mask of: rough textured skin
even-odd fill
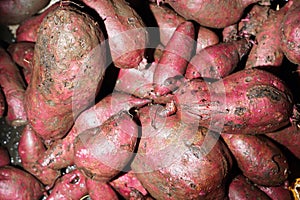
[[[79,199],[88,193],[86,182],[86,178],[78,169],[74,169],[74,170],[66,174],[65,174],[57,180],[50,194],[47,198],[47,200],[55,200],[59,199],[64,200]]]
[[[6,50],[0,47],[0,84],[6,100],[7,105],[7,109],[6,120],[11,126],[21,126],[27,123],[27,116],[25,110],[24,95],[25,97],[25,84],[22,78],[19,70]]]
[[[104,21],[104,22],[108,36],[108,41],[110,49],[112,60],[116,67],[123,68],[133,68],[137,67],[142,60],[144,56],[145,49],[148,42],[148,34],[145,28],[145,26],[141,18],[128,4],[125,0],[82,0],[85,4],[95,10],[100,16]]]
[[[52,186],[60,174],[60,172],[47,167],[41,165],[37,162],[40,157],[46,150],[42,141],[41,140],[32,129],[30,125],[26,125],[23,130],[22,135],[20,139],[18,147],[18,151],[21,161],[23,168],[32,174],[44,184],[47,185]]]
[[[87,130],[79,134],[74,141],[74,149],[75,153],[74,158],[74,162],[78,168],[83,172],[86,177],[99,181],[108,181],[118,174],[129,162],[133,156],[133,152],[135,148],[138,135],[138,126],[127,113],[123,112],[112,117],[106,121],[99,127]]]
[[[256,35],[256,42],[253,46],[248,56],[245,68],[260,67],[278,67],[282,65],[284,54],[281,49],[280,44],[281,43],[280,32],[281,32],[280,27],[283,19],[286,13],[289,9],[292,4],[290,1],[284,7],[277,11],[270,13],[268,17],[261,26],[259,30]]]
[[[300,45],[299,47],[300,39],[299,35],[300,27],[299,15],[300,11],[300,6],[299,2],[295,1],[294,2],[294,3],[284,17],[281,26],[281,35],[280,33],[281,39],[281,48],[288,60],[296,64],[300,64]]]
[[[119,199],[116,193],[109,184],[105,182],[97,181],[87,178],[86,180],[86,184],[89,196],[92,200],[117,200]]]
[[[35,14],[40,10],[46,6],[50,1],[51,0],[13,0],[15,1],[7,0],[2,0],[0,3],[0,24],[4,24],[9,25],[18,24],[23,21]]]
[[[300,147],[299,149],[300,141],[300,129],[295,126],[290,125],[286,127],[284,127],[284,128],[270,133],[266,133],[266,136],[274,140],[285,147],[299,159],[300,159]]]
[[[11,56],[14,62],[22,68],[25,79],[28,85],[29,81],[30,83],[31,72],[33,67],[33,63],[34,47],[35,43],[31,42],[16,42],[18,43],[13,43],[9,45],[8,49],[7,49]]]
[[[8,151],[6,147],[2,146],[0,146],[0,167],[5,166],[10,164],[10,156]]]
[[[276,200],[276,199],[281,200],[293,200],[292,196],[289,190],[283,187],[284,186],[271,187],[261,186],[257,186],[258,188],[268,195],[271,199]]]
[[[219,79],[224,77],[230,74],[238,65],[241,60],[250,50],[251,46],[249,42],[245,38],[240,40],[233,41],[227,43],[223,42],[215,45],[209,46],[203,49],[197,54],[193,56],[188,65],[186,71],[185,76],[187,79],[200,78],[198,77],[208,78]]]
[[[247,70],[242,70],[232,74],[219,81],[208,84],[200,83],[199,88],[190,84],[184,84],[175,92],[175,103],[178,110],[178,114],[185,123],[196,123],[214,130],[225,133],[252,134],[260,134],[274,131],[288,124],[293,108],[293,97],[289,89],[282,80],[269,72],[257,69],[251,69]]]
[[[192,55],[195,44],[195,28],[193,23],[189,21],[185,21],[180,23],[173,34],[162,53],[162,55],[154,72],[153,78],[153,82],[155,86],[154,91],[155,95],[162,96],[174,91],[175,90],[174,86],[173,79],[178,79],[183,78],[187,66],[190,59]]]
[[[231,25],[230,25],[226,27],[222,30],[222,41],[225,42],[230,42],[234,41],[238,39],[238,26],[237,24],[233,24]]]
[[[25,171],[19,169],[12,166],[3,166],[5,167],[0,167],[0,199],[11,200],[16,200],[14,199],[23,200],[38,200],[43,196],[44,188],[42,184],[33,176]]]
[[[228,195],[230,200],[240,200],[244,199],[251,200],[271,200],[265,193],[255,186],[249,181],[248,182],[247,178],[242,175],[238,175],[233,179],[229,185],[229,193]]]
[[[34,63],[32,77],[25,96],[26,110],[30,123],[39,136],[46,140],[58,139],[64,136],[71,127],[79,114],[93,103],[101,85],[105,70],[106,54],[105,46],[103,43],[104,37],[97,23],[86,14],[70,6],[62,6],[49,14],[41,24],[37,41],[35,45],[34,58]]]
[[[283,152],[270,140],[266,138],[261,135],[254,135],[232,134],[222,134],[222,137],[235,158],[239,167],[244,175],[255,184],[266,186],[278,186],[287,180],[289,167],[285,156]]]
[[[216,199],[215,191],[222,187],[231,168],[232,161],[228,151],[218,138],[214,133],[208,133],[206,129],[199,128],[185,125],[174,115],[170,116],[166,118],[157,116],[157,110],[160,106],[155,105],[141,108],[139,116],[142,126],[142,137],[139,146],[138,152],[131,165],[133,171],[146,190],[156,199]],[[204,138],[206,142],[204,146]]]
[[[229,0],[224,1],[216,0],[211,1],[197,0],[187,0],[189,1],[183,0],[165,0],[165,2],[169,4],[176,12],[187,19],[195,20],[201,25],[213,28],[223,28],[227,26],[231,25],[237,22],[241,18],[245,8],[251,4],[259,2],[259,0],[233,0],[235,1]]]
[[[142,99],[134,97],[128,94],[114,92],[114,93],[105,97],[92,107],[82,112],[75,121],[74,125],[65,138],[56,141],[47,150],[40,159],[39,161],[43,166],[47,166],[54,169],[61,169],[70,165],[74,165],[74,148],[73,144],[76,137],[82,132],[88,129],[94,128],[99,126],[112,116],[117,114],[123,111],[128,111],[132,108],[138,108],[150,102],[150,100],[146,99]]]

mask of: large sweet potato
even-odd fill
[[[0,199],[11,200],[39,200],[43,195],[44,190],[45,192],[43,185],[33,176],[25,171],[15,167],[11,166],[3,166],[5,167],[0,167]]]
[[[26,109],[29,121],[33,128],[40,137],[48,140],[57,139],[63,137],[72,126],[78,115],[85,109],[92,105],[101,85],[104,74],[106,62],[106,49],[104,44],[103,46],[104,37],[97,23],[87,14],[82,12],[76,8],[69,6],[62,6],[49,13],[40,26],[38,38],[34,50],[34,64],[31,79],[25,95]]]

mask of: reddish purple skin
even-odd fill
[[[43,183],[43,184],[52,186],[60,174],[59,171],[41,165],[37,162],[38,160],[43,154],[46,150],[44,145],[40,138],[37,135],[32,129],[30,125],[26,125],[23,130],[22,135],[20,139],[18,147],[18,151],[21,161],[22,165],[26,170],[32,174]]]
[[[138,126],[127,113],[124,112],[113,116],[98,127],[84,131],[77,136],[74,142],[74,162],[77,167],[86,177],[99,181],[108,181],[118,174],[129,162],[133,155],[138,135]]]
[[[39,160],[39,161],[43,166],[47,166],[54,169],[61,169],[70,165],[74,165],[74,146],[73,144],[76,137],[85,130],[97,127],[104,123],[108,119],[113,116],[123,111],[129,111],[130,109],[135,107],[138,108],[150,102],[150,100],[137,98],[128,94],[114,92],[113,94],[105,97],[97,103],[97,104],[81,113],[76,120],[73,127],[67,135],[67,136],[62,139],[56,141],[47,150]]]
[[[207,89],[199,89],[191,90],[188,84],[183,86],[175,93],[174,97],[178,112],[176,113],[187,123],[196,122],[203,126],[208,127],[213,130],[225,133],[237,134],[260,134],[274,131],[288,124],[293,110],[293,97],[289,89],[282,80],[269,72],[257,69],[251,69],[247,70],[242,70],[230,75],[219,81],[206,85]],[[185,95],[185,93],[190,93],[190,95]]]
[[[300,159],[300,147],[299,149],[300,141],[300,129],[295,126],[290,125],[286,127],[277,131],[266,133],[266,136],[274,140],[285,147],[286,148],[294,155],[299,159]]]
[[[155,95],[162,96],[174,91],[173,82],[169,79],[176,77],[182,78],[185,72],[189,61],[192,55],[195,44],[195,29],[194,24],[190,21],[186,21],[179,24],[166,46],[162,53],[162,55],[154,72],[153,79],[153,83],[155,84],[154,91]]]
[[[50,194],[47,198],[47,200],[55,200],[59,199],[62,200],[79,199],[85,195],[89,194],[88,193],[86,182],[86,177],[77,169],[76,169],[72,171],[66,174],[65,174],[57,180]]]
[[[0,146],[0,167],[5,166],[10,164],[10,156],[8,151],[7,148],[6,148],[2,146]]]
[[[24,99],[25,93],[25,84],[21,76],[20,72],[18,68],[6,50],[0,47],[0,84],[2,88],[3,93],[4,93],[8,109],[7,112],[6,121],[12,126],[21,126],[27,123],[27,115],[26,115]]]
[[[3,117],[4,113],[5,113],[5,109],[6,103],[5,98],[1,87],[0,92],[0,118]]]
[[[219,43],[220,41],[219,36],[212,30],[208,28],[201,26],[200,27],[198,31],[198,35],[196,41],[197,39],[196,50],[196,54],[206,47],[214,45]]]
[[[287,180],[289,167],[285,156],[281,150],[269,139],[261,135],[254,135],[232,134],[221,134],[222,137],[235,158],[239,167],[244,175],[255,184],[267,186],[278,186]]]
[[[11,200],[15,199],[20,200],[36,200],[40,199],[43,195],[44,191],[45,191],[43,185],[33,176],[25,171],[18,168],[16,168],[12,166],[2,166],[4,167],[0,167],[0,199]]]
[[[228,26],[223,29],[222,32],[222,39],[223,37],[222,41],[225,42],[231,42],[237,40],[238,36],[238,24],[235,24]]]
[[[156,199],[215,199],[216,192],[221,193],[218,189],[222,187],[225,182],[231,167],[232,161],[227,148],[212,134],[208,134],[206,129],[183,125],[178,118],[174,115],[167,117],[160,117],[156,115],[156,111],[160,106],[154,105],[146,107],[140,109],[139,116],[142,126],[142,137],[139,146],[138,153],[133,161],[131,165],[133,171],[146,190]],[[201,145],[206,135],[206,141],[213,142],[213,147],[209,150],[204,147],[201,150]]]
[[[210,46],[203,49],[197,54],[193,56],[188,65],[186,70],[185,77],[188,79],[193,79],[201,77],[206,78],[220,79],[228,75],[237,67],[243,56],[245,56],[250,50],[251,45],[246,39],[238,40],[226,43],[225,42]]]
[[[88,178],[86,180],[86,186],[88,191],[89,197],[93,200],[117,200],[119,199],[116,193],[108,183],[100,181],[96,181]]]
[[[266,194],[254,185],[249,181],[248,182],[247,178],[242,175],[238,175],[233,179],[229,185],[229,192],[228,197],[229,195],[229,200],[243,200],[241,199],[250,200],[271,200]]]
[[[201,25],[213,28],[223,28],[233,24],[237,22],[241,17],[243,13],[245,8],[251,4],[258,2],[260,0],[251,0],[235,1],[237,0],[229,1],[224,1],[220,2],[219,0],[208,1],[198,0],[192,0],[194,1],[188,0],[189,1],[183,0],[165,0],[165,2],[169,4],[174,10],[182,16],[187,19],[194,20]]]
[[[261,186],[257,186],[257,187],[269,196],[272,200],[277,200],[275,199],[282,200],[293,200],[292,196],[289,190],[283,187],[284,186],[271,187]]]
[[[291,63],[300,64],[300,45],[299,47],[300,39],[299,35],[300,27],[300,22],[299,18],[300,10],[300,4],[296,1],[294,1],[293,5],[285,15],[281,24],[281,32],[280,36],[281,40],[281,48],[285,55]]]

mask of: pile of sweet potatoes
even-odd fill
[[[287,200],[299,197],[300,131],[300,96],[298,90],[300,83],[299,23],[300,5],[296,0],[282,1],[256,0],[230,1],[118,0],[49,1],[42,1],[38,6],[36,1],[0,1],[0,26],[17,25],[13,41],[7,42],[6,38],[0,38],[0,115],[9,125],[21,128],[22,134],[17,146],[22,165],[16,166],[10,162],[10,156],[5,146],[0,146],[0,199],[49,199],[100,200],[121,199],[132,200],[153,199],[164,200],[199,199],[209,200],[270,199]]]

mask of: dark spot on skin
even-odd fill
[[[282,96],[281,92],[274,88],[270,86],[269,86],[262,85],[251,88],[247,93],[248,100],[249,99],[263,98],[265,97],[271,100],[272,101],[276,101],[276,102],[281,100],[281,96]]]
[[[70,182],[71,184],[75,184],[79,182],[80,178],[77,176],[75,176]]]
[[[195,189],[196,189],[196,184],[192,183],[189,184],[190,188]]]
[[[236,107],[235,112],[234,110],[234,114],[238,116],[242,116],[244,113],[245,115],[245,113],[247,109],[243,107]]]

